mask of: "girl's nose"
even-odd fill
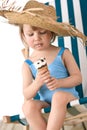
[[[37,33],[34,34],[34,39],[37,40],[41,39],[40,38],[40,35]]]

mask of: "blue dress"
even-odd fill
[[[67,49],[62,47],[52,63],[49,65],[48,64],[48,68],[52,77],[54,77],[58,79],[61,78],[65,78],[69,76],[69,75],[66,68],[65,67],[62,60],[62,55],[64,51],[65,49]],[[40,100],[45,101],[49,103],[51,103],[52,97],[55,92],[60,91],[65,91],[71,93],[76,97],[78,97],[78,93],[75,88],[76,87],[68,88],[63,88],[63,86],[60,87],[62,88],[58,88],[54,90],[49,90],[46,85],[45,83],[40,89],[38,92],[39,96],[40,96]],[[29,65],[29,66],[31,70],[33,78],[35,79],[37,71],[37,70],[34,65],[32,61],[28,59],[24,61]]]

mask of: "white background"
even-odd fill
[[[23,54],[22,56],[21,50],[24,46],[23,45],[20,38],[19,33],[18,27],[11,25],[10,25],[6,23],[0,22],[0,119],[2,119],[2,116],[6,115],[10,115],[19,114],[22,116],[23,116],[22,107],[23,102],[22,85],[22,66],[24,59]],[[81,44],[79,44],[79,52],[81,64],[83,78],[84,94],[85,95],[87,96],[87,68],[87,59],[86,55],[85,50]],[[76,24],[78,28],[82,30],[81,17],[80,9],[78,5],[79,1],[73,2],[74,4],[75,10]],[[67,11],[63,8],[68,6],[65,6],[66,0],[62,0],[61,1],[62,13],[63,19],[64,21],[68,21]],[[24,4],[29,0],[16,0],[18,5],[22,5]],[[69,46],[70,46],[70,39],[64,38],[66,47]],[[43,2],[49,1],[53,2],[55,0],[37,0]],[[9,0],[10,2],[15,1],[13,0]],[[0,19],[0,21],[2,20],[4,19]],[[0,0],[1,3],[2,0]],[[65,1],[65,3],[63,2]],[[67,41],[68,39],[68,43]],[[83,59],[84,57],[84,61]]]
[[[19,114],[23,115],[22,110],[23,97],[22,92],[22,66],[24,59],[24,58],[21,52],[21,49],[24,47],[20,39],[18,27],[13,26],[6,23],[0,22],[0,119],[2,119],[2,116],[6,115],[10,115]],[[16,2],[21,5],[27,1],[29,0],[20,0]],[[44,1],[40,0],[38,1],[45,2],[45,0]],[[11,0],[10,0],[11,2],[13,1]],[[2,20],[1,18],[0,21]]]

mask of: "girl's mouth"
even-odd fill
[[[36,44],[35,47],[38,48],[42,47],[44,45],[40,43],[41,44]]]

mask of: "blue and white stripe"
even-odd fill
[[[58,22],[67,22],[72,24],[78,29],[86,35],[87,35],[87,10],[86,12],[87,6],[87,0],[51,0],[48,2],[51,6],[52,4],[56,9],[57,16],[59,17]],[[65,38],[61,37],[58,37],[58,38],[54,44],[60,46],[64,46],[70,49],[74,56],[81,70],[83,78],[83,82],[81,87],[81,85],[77,88],[79,89],[81,93],[80,92],[81,97],[83,96],[82,91],[82,85],[83,87],[84,96],[87,96],[87,88],[86,90],[87,84],[87,78],[86,80],[87,74],[87,48],[83,46],[80,39],[79,38],[63,37]]]

